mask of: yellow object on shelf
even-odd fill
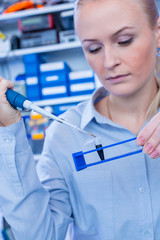
[[[44,139],[44,133],[36,133],[32,134],[31,138],[33,139],[31,140],[40,140]]]
[[[2,33],[4,32],[0,31],[0,39],[5,40],[6,38],[6,36]]]
[[[33,120],[42,119],[44,117],[40,114],[35,112],[31,112],[30,118]]]

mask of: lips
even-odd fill
[[[105,79],[108,80],[112,81],[113,79],[113,81],[116,80],[124,79],[126,77],[130,75],[131,74],[124,74],[122,75],[110,76]]]

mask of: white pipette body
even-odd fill
[[[96,136],[88,132],[81,129],[74,125],[69,123],[63,119],[58,117],[38,106],[34,104],[30,101],[29,100],[25,100],[23,104],[23,107],[26,109],[30,110],[34,110],[34,111],[43,115],[51,119],[56,120],[56,121],[67,125],[73,128],[74,128],[79,131],[90,135],[90,136],[94,137]]]

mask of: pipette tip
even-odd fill
[[[95,138],[96,136],[88,132],[86,132],[86,133]]]

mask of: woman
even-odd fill
[[[63,116],[66,120],[99,137],[103,146],[135,137],[137,136],[137,144],[133,141],[104,151],[105,158],[111,157],[143,148],[144,152],[114,161],[93,166],[77,172],[72,159],[72,153],[79,151],[85,151],[95,147],[91,137],[58,123],[53,123],[48,129],[42,156],[37,168],[39,179],[36,174],[33,158],[26,139],[24,128],[19,112],[10,107],[5,97],[6,90],[13,87],[12,83],[1,78],[0,89],[1,112],[0,121],[1,125],[0,134],[1,143],[0,148],[1,160],[0,175],[0,203],[5,216],[11,227],[17,240],[49,240],[53,239],[60,240],[64,239],[69,223],[73,224],[71,231],[71,239],[104,240],[126,240],[160,239],[160,189],[159,185],[160,179],[160,115],[159,110],[160,92],[159,87],[160,83],[156,69],[158,62],[157,50],[160,46],[160,21],[154,0],[81,0],[76,3],[75,12],[75,28],[80,39],[86,57],[91,67],[95,71],[103,86],[94,93],[90,101],[82,103],[66,112]],[[95,152],[85,161],[90,162],[99,162],[99,155]]]

